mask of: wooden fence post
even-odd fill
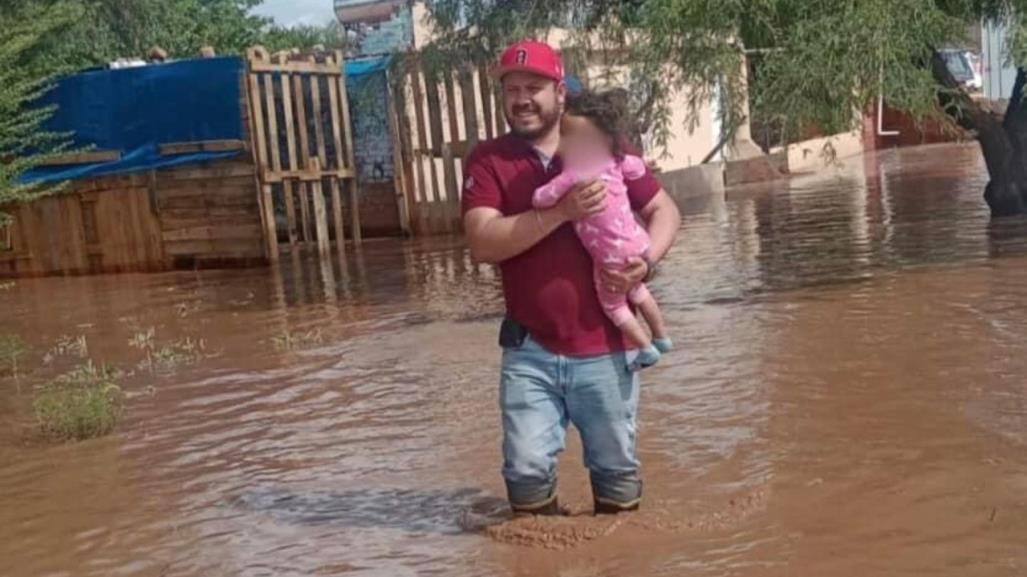
[[[314,211],[318,251],[321,257],[324,258],[330,255],[330,244],[328,234],[328,230],[327,213],[320,174],[321,170],[320,163],[316,157],[311,160],[311,171],[318,176],[316,179],[311,181],[310,185],[313,198]]]

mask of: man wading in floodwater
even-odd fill
[[[639,377],[627,368],[632,356],[620,331],[605,316],[594,288],[592,262],[570,223],[604,210],[606,189],[600,181],[577,186],[553,208],[533,210],[532,193],[561,172],[560,159],[556,156],[566,89],[561,58],[546,44],[527,41],[513,45],[502,56],[498,73],[502,84],[504,111],[512,133],[478,146],[467,159],[463,198],[464,224],[471,252],[478,261],[500,264],[507,312],[499,340],[503,348],[500,401],[503,421],[504,476],[512,509],[517,513],[559,514],[556,489],[556,460],[564,445],[568,420],[580,430],[597,513],[615,513],[639,508],[642,490],[636,447]],[[631,204],[645,221],[652,240],[648,260],[638,259],[621,271],[607,271],[602,280],[603,289],[624,294],[655,271],[655,265],[670,248],[680,222],[679,211],[649,172],[627,186]]]

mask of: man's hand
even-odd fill
[[[606,208],[606,184],[601,181],[595,180],[577,185],[567,193],[557,206],[561,213],[567,221],[574,222],[601,212]]]
[[[626,267],[619,270],[611,269],[605,269],[601,271],[601,280],[604,290],[611,293],[618,294],[626,294],[645,279],[649,271],[649,267],[646,261],[638,256],[631,259]]]

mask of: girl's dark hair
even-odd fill
[[[615,91],[597,92],[586,90],[567,97],[564,113],[590,120],[597,128],[611,139],[612,152],[615,158],[622,159],[625,153],[624,145],[627,141],[627,132],[628,128],[626,104],[625,99]]]

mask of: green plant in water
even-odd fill
[[[206,345],[205,340],[186,337],[156,349],[152,357],[152,366],[155,371],[171,371],[180,366],[196,363],[206,355]]]
[[[59,357],[70,355],[82,359],[86,359],[89,355],[88,343],[85,335],[80,335],[73,337],[66,335],[62,335],[57,341],[54,346],[44,355],[43,360],[45,364],[49,364]]]
[[[18,377],[18,360],[27,350],[22,340],[16,335],[0,335],[0,368],[9,371],[14,377]]]
[[[187,337],[162,346],[157,344],[155,328],[151,327],[146,330],[136,333],[130,341],[129,345],[146,353],[146,357],[139,366],[152,372],[164,372],[171,371],[180,366],[197,362],[206,355],[206,344],[204,339],[194,339]]]
[[[141,365],[148,368],[152,371],[154,366],[153,359],[153,355],[155,336],[155,330],[153,326],[145,331],[137,332],[129,341],[129,345],[144,352],[146,356],[146,358]]]
[[[44,437],[57,441],[83,440],[107,435],[114,430],[121,417],[123,408],[123,395],[118,383],[121,374],[115,369],[106,365],[97,366],[91,361],[39,387],[33,405],[40,432]]]
[[[320,329],[312,329],[314,330],[303,332],[299,331],[295,332],[287,332],[272,338],[272,342],[276,351],[283,352],[291,351],[314,347],[322,344],[324,340],[323,335]]]

